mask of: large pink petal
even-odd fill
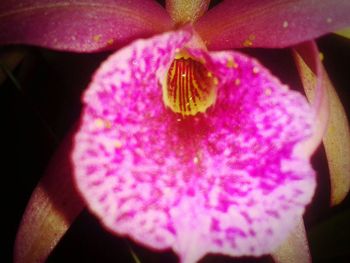
[[[134,43],[111,56],[99,69],[84,96],[85,106],[79,131],[76,137],[73,159],[77,184],[89,207],[112,232],[128,236],[150,248],[159,249],[172,248],[179,256],[182,262],[194,262],[208,253],[221,253],[234,256],[251,255],[256,256],[272,252],[281,244],[296,224],[312,197],[315,186],[314,172],[309,163],[309,156],[299,155],[294,148],[313,134],[313,114],[305,98],[283,85],[256,61],[236,52],[218,52],[209,54],[204,50],[190,48],[189,52],[206,66],[219,80],[216,104],[205,113],[186,118],[175,114],[163,105],[161,83],[166,76],[166,72],[178,50],[184,48],[192,36],[189,31],[177,31]]]
[[[285,47],[316,38],[322,35],[350,25],[350,1],[346,0],[318,0],[314,1],[306,0],[280,0],[276,1],[264,0],[243,0],[239,1],[224,1],[216,6],[201,18],[195,25],[198,32],[205,41],[210,49],[226,49],[242,47]]]
[[[165,31],[172,27],[172,22],[164,9],[154,1],[148,0],[133,0],[129,1],[117,0],[84,0],[80,1],[74,0],[29,0],[23,1],[9,0],[0,2],[0,44],[12,44],[16,43],[36,45],[53,49],[83,52],[89,52],[101,50],[112,50],[127,43],[132,40],[141,37],[148,37],[156,33]]]

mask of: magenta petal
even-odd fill
[[[162,7],[154,1],[134,0],[129,1],[117,0],[84,0],[80,1],[70,0],[28,0],[24,1],[10,0],[0,2],[0,44],[30,44],[55,49],[82,52],[89,52],[101,50],[112,50],[131,41],[136,38],[143,37],[148,37],[156,33],[165,31],[172,27],[172,23],[170,18]]]
[[[202,17],[195,25],[196,29],[205,41],[210,49],[226,49],[242,47],[285,47],[316,38],[324,34],[335,31],[350,25],[350,1],[346,0],[335,1],[329,0],[320,0],[316,1],[304,0],[293,1],[289,0],[274,1],[266,0],[243,0],[239,1],[224,1],[215,7]]]
[[[205,113],[185,120],[164,107],[160,82],[164,81],[166,71],[173,59],[176,51],[184,47],[191,37],[188,31],[177,31],[134,43],[111,56],[99,69],[84,96],[85,105],[80,129],[76,136],[73,160],[77,185],[90,208],[110,231],[127,236],[151,248],[158,249],[172,248],[179,256],[182,262],[195,262],[208,253],[221,253],[234,256],[267,254],[277,248],[297,222],[312,197],[315,186],[315,176],[308,159],[298,155],[293,151],[297,145],[312,135],[313,114],[305,98],[283,85],[256,61],[235,52],[207,53],[201,50],[189,49],[190,53],[201,61],[219,78],[218,91],[216,104]]]

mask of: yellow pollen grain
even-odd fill
[[[95,120],[95,126],[98,128],[105,128],[110,129],[112,126],[111,122],[107,120],[104,120],[100,118],[99,118]]]
[[[247,39],[243,42],[243,46],[246,47],[251,47],[253,45],[253,41],[257,38],[256,37],[254,34],[250,34],[252,35],[249,35]]]
[[[95,126],[99,128],[103,128],[104,126],[104,121],[103,120],[99,118],[100,119],[96,119],[95,122]]]
[[[212,77],[212,73],[210,72],[208,72],[207,75],[208,77]]]
[[[258,67],[253,67],[253,73],[256,74],[260,72],[258,71],[260,71]]]
[[[113,144],[116,149],[118,149],[122,147],[122,142],[119,140],[114,141],[114,144]]]
[[[194,157],[193,159],[193,163],[196,164],[200,163],[199,162],[199,158],[198,157]]]
[[[112,45],[114,42],[114,40],[113,39],[109,39],[107,42],[108,45]]]
[[[254,44],[253,43],[251,40],[247,39],[243,42],[243,46],[246,47],[250,47]]]
[[[106,120],[105,123],[105,128],[110,129],[112,126],[111,122]]]
[[[226,65],[228,68],[238,68],[237,62],[236,64],[235,61],[232,59],[228,59]]]
[[[319,58],[322,62],[324,59],[324,54],[321,52],[319,52]]]
[[[100,41],[102,36],[99,34],[98,35],[94,35],[93,37],[93,41],[98,42]]]
[[[270,96],[272,94],[272,90],[270,88],[266,88],[264,91],[264,93],[266,96]]]
[[[240,85],[241,81],[238,77],[237,79],[235,79],[234,83],[236,86]]]

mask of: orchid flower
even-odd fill
[[[159,250],[171,248],[183,263],[196,262],[210,252],[234,256],[258,256],[274,253],[285,241],[301,219],[307,205],[311,202],[316,185],[315,173],[310,163],[311,156],[320,143],[325,130],[328,114],[327,91],[323,88],[317,50],[314,44],[305,44],[295,48],[296,60],[303,76],[307,67],[315,82],[304,86],[315,87],[311,106],[305,97],[286,86],[255,59],[229,49],[244,47],[260,47],[279,48],[293,46],[350,25],[348,1],[266,1],[224,1],[207,12],[209,1],[166,1],[166,11],[154,1],[85,0],[77,1],[29,0],[25,1],[8,1],[0,5],[0,44],[24,43],[59,50],[82,52],[117,50],[97,70],[82,98],[84,104],[81,119],[74,136],[72,159],[74,178],[79,193],[90,210],[109,231],[118,235],[124,235],[149,248]],[[75,205],[68,207],[78,212],[81,204]],[[42,199],[44,194],[41,190],[35,200]]]

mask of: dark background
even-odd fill
[[[90,81],[91,75],[109,54],[77,54],[53,51],[32,47],[9,46],[0,48],[0,55],[19,49],[25,52],[24,58],[11,73],[20,86],[15,85],[9,77],[0,87],[0,112],[1,116],[0,133],[1,168],[0,179],[2,212],[0,217],[2,230],[0,234],[0,262],[11,262],[13,245],[22,214],[33,190],[43,174],[50,158],[69,129],[78,118],[81,110],[80,95]],[[313,202],[309,207],[305,215],[305,219],[311,251],[314,262],[348,262],[350,258],[350,198],[346,199],[342,204],[334,208],[329,208],[329,178],[324,151],[322,145],[312,158],[313,164],[318,174],[318,188]],[[105,231],[88,211],[84,211],[78,218],[49,257],[48,262],[134,262],[130,252],[130,248],[134,251],[142,262],[177,262],[177,258],[172,252],[154,253],[126,239],[111,235]],[[324,55],[324,64],[337,90],[349,117],[350,109],[349,97],[350,77],[350,41],[337,35],[328,35],[316,41]],[[272,50],[262,49],[246,50],[241,51],[256,57],[285,83],[289,84],[294,89],[301,90],[301,86],[293,60],[290,49]],[[222,256],[208,256],[200,262],[272,262],[271,257],[234,259]]]

